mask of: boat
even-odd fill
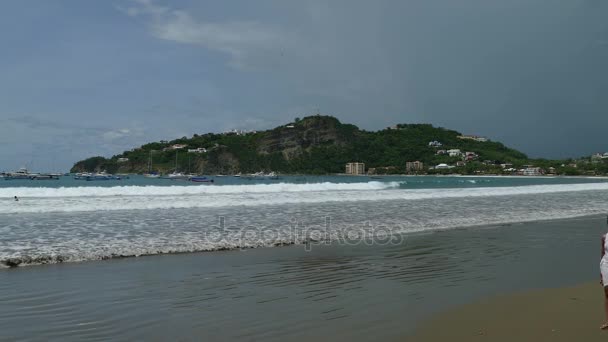
[[[54,174],[40,174],[33,176],[29,179],[36,180],[59,180],[59,176],[58,176]]]
[[[13,180],[28,179],[32,179],[40,174],[32,173],[31,173],[25,168],[21,168],[17,171],[5,173],[4,178],[6,180]]]
[[[161,177],[165,179],[176,180],[188,180],[192,177],[190,175],[182,173],[177,171],[178,169],[178,151],[176,151],[175,168],[174,172],[163,177]]]
[[[272,180],[279,180],[280,178],[275,172],[271,172],[266,175],[267,179]]]
[[[191,176],[184,174],[180,172],[174,172],[172,173],[167,175],[161,178],[167,179],[174,180],[188,180]]]
[[[119,180],[123,179],[121,177],[110,174],[108,174],[104,171],[97,173],[87,176],[86,179],[88,181],[98,181],[115,180]]]
[[[88,173],[84,172],[86,173],[77,173],[74,175],[74,179],[77,180],[85,180],[89,177],[92,176],[92,173]]]
[[[151,150],[149,154],[148,167],[148,172],[144,174],[144,177],[149,178],[160,178],[161,175],[155,172],[153,172],[151,171],[152,167],[152,152]]]
[[[214,180],[203,176],[197,176],[193,177],[191,177],[190,176],[189,181],[200,183],[214,183]]]
[[[96,181],[117,180],[121,180],[122,178],[121,176],[109,174],[104,171],[96,173],[77,173],[73,176],[75,180]]]

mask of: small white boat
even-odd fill
[[[25,168],[21,168],[17,171],[11,172],[5,174],[4,179],[7,180],[32,179],[40,174],[35,173],[31,173]]]
[[[187,180],[191,177],[188,175],[184,174],[180,172],[174,172],[170,174],[167,174],[169,175],[162,177],[166,179],[177,180]]]

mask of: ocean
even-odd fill
[[[127,180],[88,182],[64,178],[58,181],[0,181],[0,264],[21,267],[0,269],[0,289],[4,298],[0,309],[0,340],[186,340],[219,339],[269,340],[317,338],[337,340],[402,339],[420,320],[437,311],[478,297],[509,290],[572,284],[597,276],[599,235],[604,230],[608,208],[608,180],[598,178],[450,177],[332,177],[286,176],[278,180],[252,180],[218,176],[212,186],[134,176]]]

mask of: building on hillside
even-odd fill
[[[435,153],[438,155],[443,155],[447,154],[447,151],[445,150],[439,150]]]
[[[457,167],[462,167],[466,166],[466,162],[464,161],[457,161],[456,164]]]
[[[163,151],[175,150],[179,150],[183,149],[188,146],[185,144],[175,144],[163,149]]]
[[[461,135],[457,137],[458,139],[467,140],[471,140],[479,142],[486,142],[489,140],[485,137],[478,136],[472,135]]]
[[[538,167],[529,167],[524,169],[522,174],[525,176],[540,176],[544,174],[544,170]]]
[[[346,174],[357,175],[361,175],[365,174],[365,164],[363,163],[355,162],[351,162],[346,164],[345,168],[345,172]]]
[[[591,156],[591,161],[596,163],[604,159],[608,159],[608,152],[604,153],[597,153]]]
[[[442,163],[437,165],[433,168],[437,170],[446,169],[451,169],[455,167],[444,163]]]
[[[437,148],[442,146],[442,143],[438,141],[430,141],[428,145],[429,147],[433,147]]]
[[[406,172],[414,172],[423,171],[424,169],[424,163],[423,163],[419,161],[414,161],[412,162],[406,162]]]
[[[246,135],[252,133],[257,133],[257,131],[253,130],[249,131],[251,130],[236,129],[232,129],[232,130],[222,132],[221,134],[224,135],[238,135],[236,136]]]
[[[203,148],[197,148],[195,149],[188,149],[188,153],[206,153],[207,151],[207,149]]]
[[[123,158],[119,158],[118,157],[117,162],[121,163],[128,162],[129,160],[129,158],[121,157]]]
[[[452,157],[461,157],[462,155],[462,153],[460,149],[451,149],[446,151],[449,156]]]
[[[478,159],[479,156],[474,152],[465,152],[465,159],[466,161],[470,161]]]

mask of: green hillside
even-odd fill
[[[419,160],[429,166],[444,163],[454,164],[462,158],[436,154],[439,149],[458,149],[475,153],[480,157],[459,169],[463,174],[494,167],[481,162],[491,160],[493,164],[510,163],[519,166],[530,162],[525,154],[493,141],[482,142],[459,139],[460,133],[449,129],[434,127],[429,124],[400,124],[393,127],[373,132],[362,130],[352,124],[344,124],[334,117],[317,115],[307,117],[273,129],[253,133],[239,134],[231,133],[217,134],[209,133],[167,141],[153,142],[109,158],[95,157],[77,162],[71,171],[76,172],[105,170],[109,172],[140,173],[147,172],[150,155],[152,162],[152,171],[164,173],[173,171],[177,162],[177,171],[207,174],[227,174],[272,171],[283,173],[323,174],[344,172],[345,163],[353,161],[364,162],[367,168],[390,168],[382,170],[394,173],[405,173],[405,162]],[[187,149],[206,148],[206,153],[187,153]],[[430,141],[440,141],[443,146],[438,148],[429,146]],[[187,145],[183,149],[171,150],[174,144]],[[129,158],[121,163],[119,158]]]

